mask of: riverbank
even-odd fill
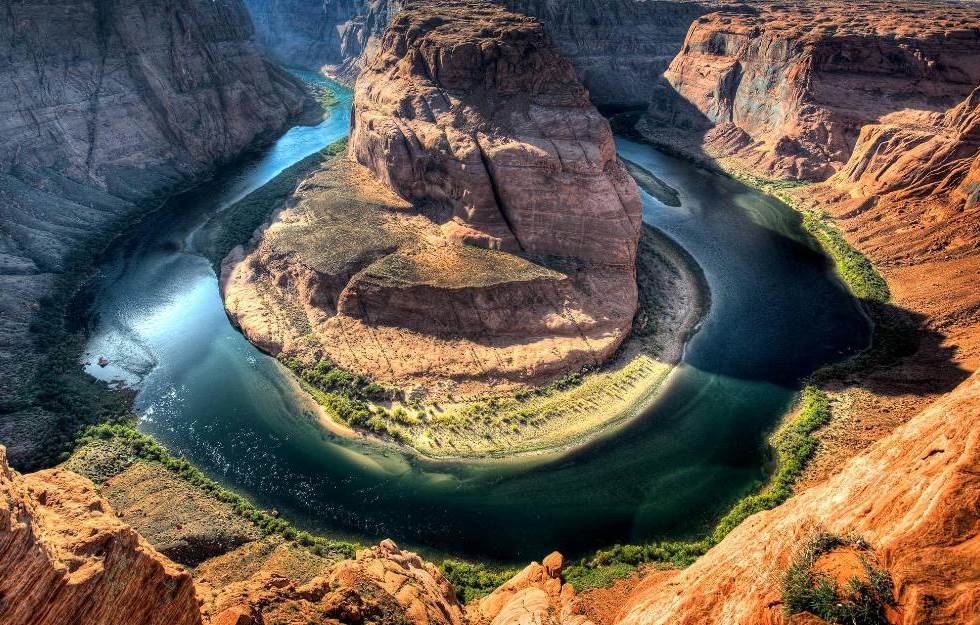
[[[337,256],[366,254],[360,239],[374,246],[415,245],[412,233],[417,230],[433,236],[425,219],[406,216],[407,206],[391,212],[398,218],[397,228],[384,221],[386,212],[376,207],[379,201],[394,202],[350,170],[354,166],[340,161],[325,165],[299,187],[317,189],[318,195],[289,205],[260,230],[263,243],[286,251],[262,253],[276,264],[302,250],[302,258],[286,262],[288,269],[266,267],[260,273],[246,257],[251,251],[238,249],[223,262],[222,280],[226,309],[254,343],[289,366],[324,410],[327,427],[336,434],[350,436],[350,429],[425,458],[444,460],[481,460],[564,453],[610,433],[644,412],[655,400],[661,385],[681,358],[685,344],[710,305],[707,285],[696,262],[678,245],[651,227],[645,225],[638,250],[637,273],[640,305],[629,337],[608,362],[541,385],[507,383],[492,391],[467,396],[463,384],[393,387],[384,379],[381,385],[324,358],[311,361],[310,354],[337,353],[335,340],[357,351],[370,351],[371,345],[386,345],[380,356],[391,362],[393,345],[402,336],[390,327],[365,327],[365,341],[356,341],[358,322],[325,318],[320,306],[307,303],[302,289],[282,288],[278,273],[326,272],[347,261]],[[507,265],[504,278],[521,280],[519,272],[532,273],[530,280],[549,270],[531,265],[523,269],[510,266],[521,260],[498,252],[491,262]],[[243,204],[272,206],[246,197]],[[310,294],[324,278],[311,278]],[[486,349],[466,342],[465,349]],[[278,178],[266,186],[282,187]],[[265,195],[264,187],[252,195]],[[469,254],[489,254],[478,250]]]

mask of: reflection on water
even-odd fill
[[[712,289],[712,309],[652,411],[621,430],[567,457],[527,459],[485,465],[424,462],[386,447],[339,438],[316,423],[314,407],[275,360],[261,354],[231,327],[224,313],[215,276],[209,264],[192,250],[195,237],[213,213],[256,188],[288,165],[347,134],[351,93],[333,84],[340,101],[327,121],[314,128],[295,128],[265,152],[244,161],[206,185],[175,198],[118,244],[91,290],[87,368],[93,375],[135,384],[142,429],[231,487],[316,529],[373,538],[389,536],[409,544],[513,561],[537,558],[556,548],[572,556],[609,543],[690,534],[763,479],[763,435],[788,408],[800,379],[822,363],[841,358],[867,342],[868,329],[863,317],[786,207],[743,186],[637,144],[620,140],[619,151],[680,191],[683,206],[671,209],[644,194],[644,217],[686,247],[702,265]],[[103,355],[111,362],[103,369],[96,362]]]

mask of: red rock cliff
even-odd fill
[[[845,3],[829,1],[762,4],[712,13],[693,21],[684,44],[664,76],[669,84],[655,96],[641,128],[649,137],[691,154],[706,153],[710,158],[736,157],[740,164],[763,176],[786,179],[823,180],[846,164],[862,127],[898,110],[941,112],[963,99],[980,81],[980,12],[975,5],[925,2]]]
[[[22,476],[12,471],[7,464],[5,447],[0,446],[0,623],[8,625],[193,625],[202,622],[190,574],[161,555],[133,530],[118,519],[107,502],[98,495],[90,481],[74,473],[55,469]]]

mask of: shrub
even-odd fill
[[[844,538],[831,534],[821,533],[811,540],[788,568],[782,580],[784,609],[787,616],[805,612],[813,614],[828,622],[843,625],[887,625],[886,607],[895,605],[893,584],[887,571],[874,566],[865,555],[860,556],[866,578],[852,577],[842,589],[836,581],[814,570],[818,558],[838,547],[850,546],[864,552],[867,548],[861,540]]]
[[[491,570],[487,566],[458,560],[447,559],[443,561],[440,568],[457,593],[460,599],[464,604],[484,596],[488,594],[511,578],[515,574],[515,570]]]

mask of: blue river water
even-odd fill
[[[351,92],[326,80],[339,99],[327,120],[315,127],[294,127],[273,145],[234,164],[207,183],[174,198],[120,239],[89,290],[87,369],[92,375],[134,386],[141,429],[262,506],[278,509],[304,527],[332,535],[371,540],[388,536],[414,547],[510,562],[539,558],[555,548],[573,556],[610,543],[692,535],[766,478],[765,435],[790,407],[804,377],[820,366],[847,357],[868,344],[869,324],[817,245],[801,229],[798,215],[781,203],[740,184],[634,142],[617,139],[619,152],[678,190],[682,206],[670,207],[643,193],[644,218],[686,248],[702,267],[711,289],[712,307],[653,409],[626,426],[569,455],[486,463],[427,462],[395,450],[335,436],[316,422],[313,405],[276,361],[261,353],[231,326],[223,310],[216,277],[208,261],[195,251],[194,242],[211,217],[298,160],[348,134]],[[110,359],[107,368],[94,364],[101,356]]]

